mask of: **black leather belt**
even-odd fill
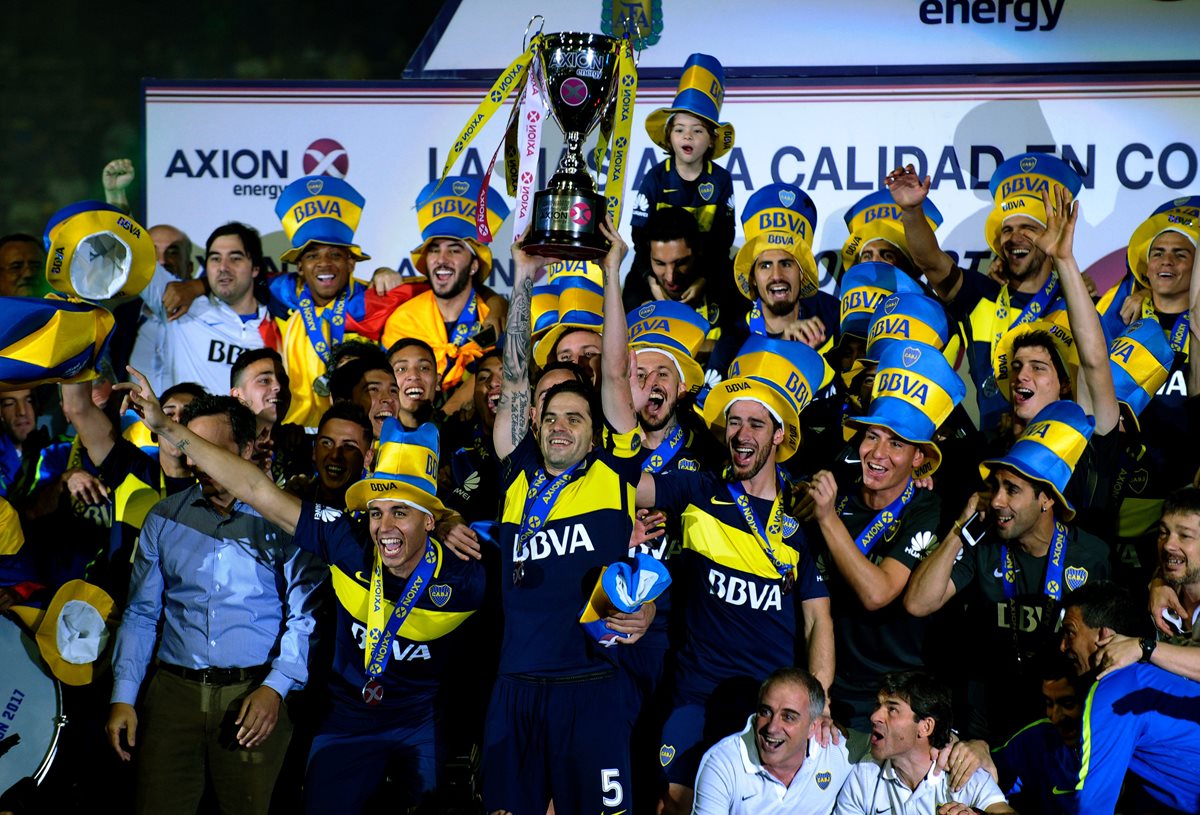
[[[266,676],[271,666],[256,666],[244,668],[217,668],[191,669],[167,663],[159,663],[159,669],[188,680],[208,685],[220,686],[258,680]]]

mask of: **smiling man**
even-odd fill
[[[1001,261],[1007,283],[1001,286],[983,274],[964,271],[940,248],[924,206],[930,187],[930,178],[920,179],[911,165],[894,169],[884,181],[902,211],[901,218],[912,259],[953,315],[967,330],[967,349],[971,376],[976,388],[981,432],[994,434],[1007,407],[998,392],[992,370],[992,357],[996,340],[1011,328],[1066,308],[1052,258],[1036,244],[1046,229],[1047,214],[1041,198],[1044,191],[1066,191],[1068,201],[1078,194],[1083,181],[1064,161],[1047,154],[1023,153],[1000,163],[988,184],[994,202],[984,230],[988,244]]]
[[[321,418],[313,447],[313,461],[316,476],[296,476],[287,485],[288,491],[306,500],[341,510],[345,508],[345,494],[349,486],[371,469],[374,459],[374,432],[365,412],[358,405],[345,401],[337,401]]]
[[[461,627],[482,602],[485,578],[480,564],[447,556],[441,544],[430,536],[442,506],[436,495],[438,433],[432,423],[408,433],[393,419],[385,423],[374,474],[353,484],[346,494],[346,508],[368,515],[366,535],[339,509],[305,500],[279,489],[259,469],[166,417],[142,378],[130,394],[149,427],[179,447],[206,473],[221,480],[222,488],[250,505],[293,538],[297,545],[328,563],[337,604],[337,626],[329,694],[331,706],[312,744],[305,781],[306,812],[361,811],[390,768],[405,780],[399,806],[415,805],[437,787],[446,743],[439,695],[451,672],[452,661],[467,644],[468,629]]]
[[[977,769],[961,789],[951,790],[949,780],[950,774],[936,770],[934,750],[946,748],[953,724],[950,691],[926,673],[911,671],[886,675],[879,690],[877,707],[871,717],[870,757],[856,764],[838,797],[836,812],[840,815],[969,815],[973,813],[1015,813],[992,777],[984,769]]]
[[[765,815],[789,813],[796,815],[828,815],[833,809],[837,795],[851,769],[844,744],[822,745],[816,737],[816,725],[825,707],[825,693],[820,683],[808,672],[798,668],[781,668],[771,673],[760,686],[757,711],[750,716],[743,731],[720,740],[704,756],[696,779],[695,815]]]
[[[387,361],[391,366],[398,389],[397,397],[396,416],[405,429],[414,429],[432,417],[434,401],[438,391],[438,381],[436,355],[427,343],[417,338],[402,338],[388,349]]]

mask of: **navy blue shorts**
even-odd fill
[[[614,673],[581,679],[500,676],[496,681],[485,726],[483,756],[483,795],[486,811],[506,810],[514,815],[544,815],[552,798],[558,813],[597,813],[613,815],[630,809],[630,734],[636,709],[628,697],[628,684]]]

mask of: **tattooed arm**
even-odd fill
[[[532,325],[531,316],[532,286],[535,272],[552,260],[525,254],[519,246],[523,237],[512,245],[514,280],[507,320],[502,358],[502,387],[493,429],[493,440],[498,458],[505,459],[513,452],[529,430],[531,390],[529,376],[529,360],[532,344],[531,335]]]

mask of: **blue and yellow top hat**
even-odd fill
[[[107,309],[89,303],[69,302],[52,295],[44,299],[25,297],[0,297],[0,390],[32,387],[38,384],[53,382],[72,383],[92,380],[115,327],[114,317]]]
[[[761,403],[784,427],[784,438],[777,451],[777,462],[783,462],[795,453],[801,441],[800,413],[831,380],[833,373],[823,356],[803,343],[752,335],[742,347],[730,366],[727,378],[711,388],[704,403],[703,419],[715,433],[723,436],[728,408],[737,401],[747,399]]]
[[[941,464],[941,453],[934,440],[936,431],[966,395],[965,384],[936,347],[917,342],[887,342],[880,355],[872,390],[872,399],[867,415],[845,419],[846,437],[852,437],[859,427],[882,426],[909,443],[921,446],[925,453],[924,461],[913,473],[918,478],[932,474]]]
[[[1005,467],[1040,485],[1051,494],[1062,508],[1061,520],[1069,521],[1075,516],[1075,509],[1064,496],[1067,483],[1095,428],[1095,419],[1088,415],[1078,403],[1070,400],[1058,400],[1045,406],[1030,423],[1007,454],[997,459],[986,460],[980,464],[980,475],[986,480],[994,468]]]
[[[443,504],[436,495],[439,458],[439,433],[434,423],[426,422],[413,431],[406,431],[397,419],[386,418],[382,427],[374,470],[370,476],[351,485],[346,494],[346,506],[352,511],[366,510],[371,500],[399,501],[435,516],[443,510]]]
[[[932,346],[944,353],[953,331],[943,306],[923,293],[907,291],[895,293],[884,299],[872,316],[868,332],[865,359],[877,361],[884,348],[893,342],[917,342]]]
[[[280,255],[281,262],[296,262],[310,243],[324,244],[347,247],[356,261],[371,259],[354,242],[354,234],[359,224],[365,200],[351,185],[343,180],[329,176],[306,176],[293,181],[283,191],[274,209],[293,247]]]
[[[43,234],[43,242],[47,253],[45,275],[50,287],[63,294],[93,301],[132,296],[141,292],[152,278],[156,263],[154,244],[147,230],[117,208],[99,201],[82,201],[62,208],[51,217]]]
[[[556,344],[565,334],[577,329],[585,329],[601,335],[603,327],[603,287],[585,276],[576,275],[557,278],[554,283],[558,288],[558,322],[546,332],[534,347],[534,359],[541,368],[548,363],[550,354]]]
[[[636,354],[645,351],[655,351],[666,354],[673,360],[688,391],[694,394],[700,390],[704,383],[704,372],[695,358],[710,328],[709,323],[692,308],[681,302],[662,300],[648,303],[628,313],[627,317],[629,344]]]
[[[671,107],[655,110],[646,118],[646,129],[651,141],[666,151],[671,152],[670,140],[667,129],[671,116],[677,113],[688,113],[706,121],[715,128],[716,134],[713,143],[713,159],[718,158],[726,153],[733,147],[735,134],[732,124],[719,121],[724,94],[724,72],[721,63],[714,57],[699,53],[689,56],[680,79],[676,97]]]
[[[1039,320],[1035,320],[1010,329],[996,342],[993,354],[992,369],[993,376],[1000,393],[1006,400],[1011,401],[1013,346],[1018,338],[1037,331],[1044,331],[1052,338],[1053,350],[1067,371],[1071,392],[1075,393],[1075,383],[1080,363],[1078,353],[1067,318],[1067,313],[1064,309],[1052,313]]]
[[[539,341],[540,337],[557,324],[559,316],[558,305],[560,287],[557,283],[543,282],[533,287],[531,294],[531,322],[532,332],[531,337],[535,344]]]
[[[889,190],[883,189],[864,196],[849,209],[844,217],[850,234],[842,248],[843,268],[849,269],[854,265],[859,254],[868,243],[877,240],[883,240],[899,249],[905,256],[911,258],[901,218],[901,208],[895,202]],[[936,231],[943,221],[941,213],[927,197],[923,204],[923,212],[931,228]]]
[[[907,274],[892,265],[880,262],[867,262],[852,266],[844,273],[838,287],[838,295],[840,302],[840,332],[843,337],[851,336],[865,340],[868,336],[869,328],[876,311],[889,296],[898,292],[922,293],[921,286]]]
[[[1122,334],[1115,338],[1110,348],[1110,365],[1116,396],[1126,421],[1132,424],[1127,429],[1137,433],[1140,429],[1138,417],[1168,378],[1174,361],[1174,352],[1156,319],[1140,319],[1130,324]]]
[[[817,221],[817,210],[811,198],[796,186],[785,184],[771,184],[761,188],[750,197],[743,209],[742,220],[745,243],[739,250],[734,261],[734,274],[738,289],[748,299],[753,299],[753,269],[755,261],[761,253],[773,249],[783,250],[794,257],[802,269],[800,297],[808,297],[817,290],[819,279],[816,263],[811,246]]]
[[[488,243],[479,241],[476,222],[477,199],[483,182],[480,177],[447,177],[440,185],[435,181],[428,184],[419,192],[416,200],[418,221],[421,231],[422,243],[411,252],[413,265],[422,275],[426,273],[425,254],[431,241],[437,238],[450,238],[460,240],[469,246],[480,262],[476,278],[481,279],[490,273],[493,260]],[[489,185],[487,222],[490,235],[494,236],[510,212],[503,198]]]
[[[1053,203],[1055,188],[1065,188],[1069,194],[1068,199],[1072,201],[1082,187],[1082,180],[1064,161],[1047,153],[1023,153],[1002,162],[993,173],[989,186],[993,201],[993,208],[986,219],[985,236],[994,254],[1001,254],[1000,232],[1004,222],[1011,217],[1022,216],[1031,218],[1044,226],[1048,220],[1041,194],[1046,190]]]
[[[606,647],[613,645],[617,640],[627,638],[632,635],[619,633],[609,628],[604,620],[614,612],[636,613],[644,603],[655,601],[672,583],[671,574],[663,563],[646,553],[638,552],[635,556],[632,564],[622,561],[603,567],[594,585],[590,596],[581,612],[579,620],[587,633],[594,641]]]
[[[596,261],[572,260],[562,260],[546,266],[546,277],[532,288],[531,318],[532,322],[532,338],[535,342],[559,322],[559,296],[562,290],[577,285],[566,281],[582,278],[602,289],[604,281],[604,272]]]
[[[1127,248],[1127,264],[1140,285],[1149,287],[1147,274],[1149,251],[1154,240],[1164,232],[1173,231],[1185,237],[1195,248],[1200,240],[1200,195],[1173,199],[1161,205],[1134,231]]]

